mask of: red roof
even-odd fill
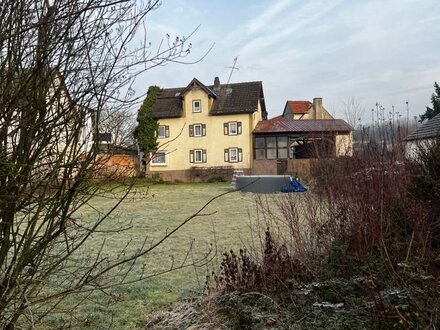
[[[312,105],[312,103],[308,101],[287,101],[287,105],[292,113],[293,114],[306,114],[311,107]]]
[[[268,120],[259,121],[253,132],[256,133],[308,133],[331,132],[349,132],[353,130],[351,126],[342,119],[333,119],[311,120],[298,120],[286,119],[281,116],[278,116]]]

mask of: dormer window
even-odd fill
[[[201,112],[201,100],[193,100],[192,103],[192,112],[197,113]]]

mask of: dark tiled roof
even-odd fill
[[[311,107],[312,105],[312,103],[308,101],[287,101],[287,105],[290,110],[292,113],[293,114],[306,114]]]
[[[262,81],[256,82],[248,82],[225,85],[220,85],[219,89],[215,91],[219,97],[215,100],[211,109],[210,114],[215,115],[241,113],[252,113],[258,110],[258,101],[262,95]],[[207,86],[212,89],[213,89],[213,86]]]
[[[228,85],[224,84],[216,88],[212,85],[210,86],[201,86],[203,90],[214,97],[214,101],[210,113],[212,115],[252,113],[258,110],[258,100],[260,100],[264,117],[266,113],[263,90],[261,81],[254,82],[232,83]],[[194,79],[187,87],[164,89],[159,93],[153,108],[152,116],[154,119],[167,118],[172,118],[181,117],[183,112],[182,107],[183,95],[194,82],[202,84],[198,80]]]
[[[286,119],[281,116],[277,116],[277,117],[267,120],[260,121],[254,129],[253,133],[308,133],[331,132],[349,132],[353,130],[351,126],[342,119],[307,120],[296,120]]]
[[[431,138],[440,136],[440,114],[437,114],[436,116],[424,123],[417,129],[406,137],[405,140],[409,141],[414,140]]]
[[[183,100],[181,95],[185,88],[183,87],[181,88],[176,88],[162,89],[159,93],[153,106],[152,117],[153,119],[168,118],[174,118],[182,116],[182,102]]]

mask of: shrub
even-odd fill
[[[257,196],[257,206],[261,224],[266,228],[262,244],[262,251],[241,249],[238,256],[233,251],[225,253],[220,270],[213,278],[218,292],[260,292],[280,301],[291,301],[297,308],[301,305],[306,309],[317,301],[324,301],[320,306],[336,303],[346,304],[341,315],[364,314],[359,311],[367,306],[371,319],[365,321],[377,320],[374,327],[384,328],[395,327],[407,328],[428,327],[439,322],[439,307],[440,241],[440,142],[421,150],[419,160],[415,163],[401,159],[391,152],[380,152],[380,149],[369,150],[354,157],[320,161],[314,172],[316,185],[306,194],[285,194],[274,203],[261,196]],[[316,281],[320,290],[313,287],[310,281]],[[308,291],[305,297],[301,292],[301,287]],[[260,228],[255,228],[254,232],[259,232]]]
[[[224,182],[226,182],[227,181],[225,177],[221,175],[212,175],[208,178],[207,182],[209,183]]]

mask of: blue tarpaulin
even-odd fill
[[[307,189],[296,179],[292,178],[289,184],[284,184],[282,188],[282,192],[288,193],[289,192],[305,192]]]

